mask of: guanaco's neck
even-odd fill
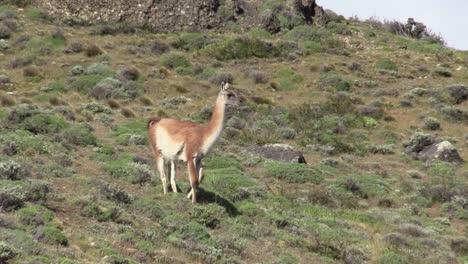
[[[206,154],[209,150],[214,144],[221,134],[224,125],[225,109],[225,103],[222,96],[218,96],[213,111],[210,121],[206,127],[206,132],[203,140],[203,144],[202,148],[203,154]]]

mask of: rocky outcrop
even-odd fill
[[[290,163],[307,163],[301,151],[295,149],[291,146],[284,144],[269,144],[262,146],[255,146],[250,149],[251,152],[255,154],[264,158],[281,162]]]
[[[184,30],[188,31],[195,30],[200,30],[213,28],[218,26],[220,22],[217,12],[219,7],[219,0],[196,0],[188,1],[166,0],[135,0],[131,1],[121,0],[33,0],[34,4],[46,10],[53,16],[64,18],[70,17],[79,18],[92,23],[107,22],[113,23],[118,22],[124,22],[134,26],[147,27],[155,31]]]
[[[460,156],[456,148],[450,142],[437,140],[437,139],[430,135],[422,133],[415,133],[410,140],[404,143],[405,151],[406,153],[416,159],[424,161],[432,161],[436,160],[448,162],[453,163],[463,163],[464,161]]]
[[[147,28],[157,32],[176,31],[200,31],[223,27],[230,22],[234,22],[245,28],[263,26],[269,31],[275,33],[281,31],[280,18],[295,21],[302,21],[307,24],[322,24],[327,22],[327,15],[323,8],[317,5],[315,0],[290,0],[291,3],[285,3],[280,10],[271,10],[263,8],[263,1],[233,0],[222,1],[218,0],[194,0],[190,1],[174,0],[136,0],[132,1],[120,0],[32,0],[33,4],[47,11],[53,16],[64,19],[73,18],[88,22],[92,24],[101,23],[124,23],[134,26]]]
[[[454,163],[462,163],[463,161],[456,149],[450,142],[446,141],[442,141],[442,142],[429,145],[425,147],[422,151],[418,153],[418,159],[425,161],[439,160]]]

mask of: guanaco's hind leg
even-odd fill
[[[158,156],[157,159],[157,167],[159,172],[163,187],[163,190],[164,194],[167,194],[168,190],[167,181],[167,179],[164,168],[164,160],[162,156]]]
[[[198,172],[196,166],[196,158],[195,158],[188,160],[187,164],[188,166],[188,172],[191,185],[192,189],[191,190],[192,196],[191,194],[192,199],[192,203],[196,203],[196,193],[198,186]]]
[[[172,190],[173,192],[177,193],[176,178],[175,166],[175,162],[172,160],[170,163],[170,179]]]

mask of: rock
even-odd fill
[[[255,154],[267,159],[288,163],[307,163],[304,157],[302,152],[293,148],[292,146],[284,144],[267,144],[269,145],[251,147],[250,151]]]
[[[411,139],[403,144],[405,148],[405,152],[410,155],[414,157],[426,147],[435,143],[435,140],[433,136],[419,132],[416,132],[416,133],[412,135]]]
[[[448,87],[447,88],[448,92],[450,96],[454,101],[457,104],[461,103],[467,100],[468,98],[468,86],[462,85],[453,85]]]
[[[425,161],[439,160],[452,163],[463,163],[464,161],[460,156],[456,148],[448,141],[443,141],[439,143],[430,144],[432,145],[427,146],[421,151],[417,154],[418,159]]]
[[[83,20],[80,24],[90,24],[85,22],[96,23],[96,21],[110,23],[123,23],[131,27],[144,27],[156,32],[191,31],[201,31],[222,28],[229,25],[228,21],[235,21],[242,29],[248,29],[261,24],[269,31],[275,33],[281,30],[281,24],[278,18],[278,12],[291,21],[303,21],[308,24],[323,25],[329,21],[328,17],[323,8],[317,5],[315,0],[295,0],[281,1],[281,10],[270,10],[270,15],[265,16],[262,7],[264,1],[235,0],[231,1],[211,0],[195,0],[191,1],[175,0],[160,0],[156,1],[142,0],[127,1],[119,0],[110,1],[106,0],[32,0],[33,5],[49,12],[50,15],[61,18],[65,21],[74,21]]]

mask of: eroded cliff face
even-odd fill
[[[140,27],[145,27],[157,32],[174,31],[200,31],[223,27],[230,21],[234,22],[245,28],[256,26],[261,26],[274,33],[281,30],[280,25],[276,26],[270,23],[280,22],[277,17],[282,14],[288,17],[300,16],[306,24],[317,24],[326,22],[325,13],[321,7],[317,5],[315,0],[290,0],[279,10],[270,10],[266,13],[262,6],[265,1],[251,0],[228,0],[222,1],[222,6],[220,0],[130,0],[32,0],[35,5],[46,10],[52,15],[63,19],[73,17],[95,24],[102,22],[112,23],[121,22]]]
[[[217,13],[219,6],[219,0],[193,0],[189,1],[171,0],[63,0],[33,0],[34,4],[44,9],[54,16],[63,18],[72,17],[83,19],[92,23],[105,22],[113,23],[118,22],[124,22],[133,25],[143,27],[147,27],[155,31],[184,30],[200,30],[214,28],[219,26],[220,19]]]

